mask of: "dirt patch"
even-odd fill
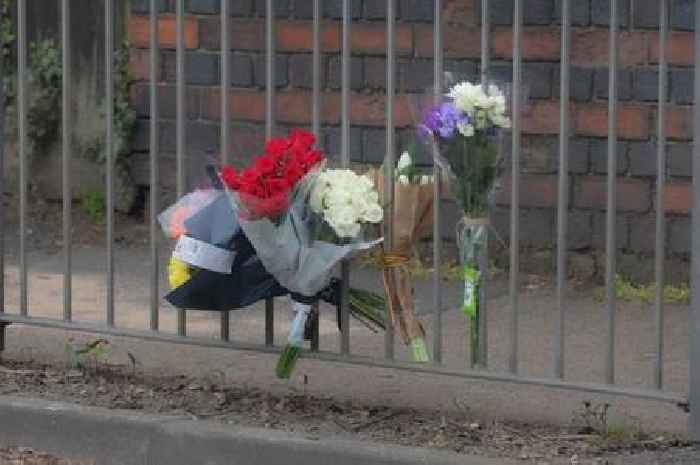
[[[56,457],[49,454],[36,451],[30,448],[22,447],[18,447],[4,448],[0,447],[0,465],[89,465],[86,463],[73,461]]]
[[[318,439],[328,435],[340,435],[356,439],[448,450],[460,453],[517,459],[527,464],[548,465],[571,464],[576,465],[601,464],[700,464],[700,453],[680,438],[643,432],[630,427],[626,429],[608,427],[604,419],[598,424],[594,412],[590,418],[585,417],[585,409],[567,429],[543,425],[494,422],[473,416],[465,406],[452,413],[406,409],[339,401],[292,391],[284,395],[278,395],[258,389],[229,383],[223,374],[212,374],[208,379],[195,379],[182,376],[168,377],[145,376],[127,367],[101,366],[81,370],[6,360],[0,365],[0,394],[34,397],[116,409],[140,410],[160,414],[184,415],[196,420],[214,420],[224,423],[289,431]],[[592,413],[597,406],[588,406]]]

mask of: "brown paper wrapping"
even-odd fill
[[[414,250],[414,244],[432,234],[433,220],[433,198],[434,184],[400,184],[396,182],[394,186],[394,214],[392,251],[382,252],[383,264],[383,277],[387,298],[389,316],[393,327],[397,329],[403,341],[407,346],[416,337],[425,338],[425,330],[415,314],[414,289],[408,266]],[[387,205],[389,200],[385,192],[385,178],[380,171],[374,170],[372,175],[380,195],[383,205]]]

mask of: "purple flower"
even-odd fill
[[[419,125],[418,129],[421,136],[425,136],[429,134],[437,135],[444,139],[448,139],[452,137],[457,133],[459,123],[468,123],[470,118],[459,110],[453,103],[447,102],[431,110],[424,120],[423,124]]]

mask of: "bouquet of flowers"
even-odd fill
[[[381,241],[367,241],[363,239],[363,225],[381,221],[383,212],[371,181],[348,170],[324,170],[324,155],[314,148],[315,136],[301,131],[294,131],[289,138],[268,141],[265,155],[258,158],[252,166],[240,173],[229,167],[222,169],[222,178],[229,191],[233,206],[239,213],[240,226],[255,250],[256,255],[269,273],[291,293],[295,315],[287,345],[278,364],[277,373],[280,378],[289,378],[304,340],[303,335],[312,304],[320,298],[320,294],[330,283],[333,267],[356,252],[369,249]]]
[[[489,198],[496,181],[500,161],[495,137],[499,129],[510,127],[510,120],[506,115],[506,98],[501,89],[494,85],[474,84],[464,81],[451,86],[445,100],[430,110],[418,128],[419,133],[433,144],[435,160],[448,174],[448,178],[453,195],[463,211],[463,217],[458,226],[457,236],[465,284],[464,312],[471,319],[470,336],[472,360],[478,359],[480,317],[479,306],[479,286],[483,270],[479,269],[478,258],[481,251],[487,247]]]
[[[434,180],[432,176],[422,175],[414,162],[414,156],[408,150],[401,155],[394,173],[393,230],[392,249],[383,253],[383,278],[388,300],[388,309],[392,324],[397,328],[404,344],[411,346],[415,362],[429,362],[429,357],[425,340],[425,331],[415,313],[413,286],[408,267],[409,262],[413,257],[414,245],[432,232],[433,220],[433,200]],[[379,171],[374,173],[384,204],[388,203],[385,180]]]

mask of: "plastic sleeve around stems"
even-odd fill
[[[293,346],[298,347],[302,347],[304,343],[304,336],[306,323],[312,309],[312,305],[293,301],[292,306],[295,316],[288,337],[288,343]]]

